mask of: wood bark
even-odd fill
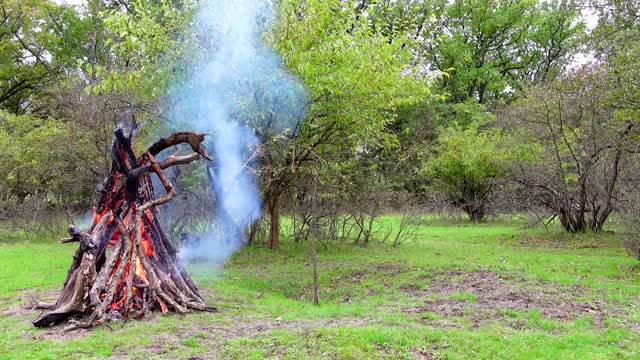
[[[280,193],[273,193],[268,202],[268,207],[270,218],[270,234],[269,247],[274,249],[279,247],[279,234],[280,212]]]

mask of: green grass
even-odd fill
[[[75,246],[58,244],[49,236],[34,237],[15,235],[4,237],[0,232],[0,337],[0,358],[42,359],[73,358],[232,358],[251,359],[274,358],[294,359],[309,358],[417,358],[421,352],[448,359],[603,359],[640,357],[640,310],[638,306],[640,283],[635,260],[626,254],[619,239],[612,233],[568,235],[525,229],[523,220],[503,218],[481,224],[473,224],[429,218],[416,237],[398,247],[374,243],[365,248],[346,243],[318,247],[321,305],[312,305],[312,284],[308,244],[285,241],[279,250],[271,250],[257,246],[243,249],[221,270],[200,263],[189,268],[209,302],[220,308],[218,314],[155,315],[149,320],[112,324],[113,330],[103,327],[86,332],[63,335],[56,329],[35,329],[29,322],[38,312],[19,309],[34,294],[54,295],[64,280]],[[440,294],[430,291],[437,281],[459,282],[477,271],[496,273],[533,291],[546,291],[579,304],[596,304],[600,312],[576,311],[562,318],[547,316],[545,307],[521,308],[497,308],[489,316],[477,317],[489,297],[472,287]],[[452,303],[463,307],[454,315],[444,314],[434,305]],[[384,226],[397,226],[400,217],[390,216],[383,218]],[[573,295],[563,295],[563,289],[576,289]]]

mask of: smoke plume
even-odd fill
[[[262,205],[258,179],[252,169],[256,166],[251,156],[260,145],[260,141],[255,135],[257,129],[263,134],[270,132],[285,132],[299,121],[303,113],[306,94],[300,82],[286,71],[282,59],[263,42],[263,34],[272,19],[272,10],[269,2],[246,0],[210,0],[202,4],[196,18],[194,28],[199,44],[205,55],[202,62],[194,69],[192,78],[174,91],[171,99],[173,103],[172,120],[177,124],[210,134],[208,148],[213,150],[215,161],[214,177],[217,218],[208,233],[202,235],[200,241],[186,246],[181,250],[181,258],[187,262],[195,258],[203,258],[214,263],[223,263],[243,245],[243,234],[246,228],[260,216]]]

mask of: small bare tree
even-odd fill
[[[558,217],[564,229],[573,232],[589,230],[599,231],[619,203],[619,188],[621,165],[630,152],[638,132],[638,120],[625,112],[624,104],[617,103],[613,97],[616,78],[605,66],[599,67],[592,66],[583,68],[555,82],[529,91],[525,98],[503,112],[501,118],[505,126],[520,144],[514,146],[520,153],[519,160],[513,162],[514,178],[522,187],[530,204],[542,206],[547,209],[549,217]]]

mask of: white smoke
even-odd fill
[[[256,176],[248,167],[250,155],[259,147],[259,139],[254,135],[257,127],[262,131],[285,131],[293,126],[303,116],[306,94],[300,82],[286,71],[282,59],[263,42],[263,32],[271,18],[272,11],[268,2],[247,0],[209,0],[202,5],[198,13],[194,30],[206,55],[203,64],[194,69],[193,76],[187,83],[174,91],[172,98],[174,105],[172,116],[173,121],[203,132],[210,134],[208,146],[216,161],[215,181],[216,185],[215,193],[218,217],[212,230],[201,236],[201,240],[186,246],[181,250],[181,258],[187,262],[195,258],[203,258],[214,263],[223,263],[243,245],[242,233],[246,227],[260,216],[262,204]]]

